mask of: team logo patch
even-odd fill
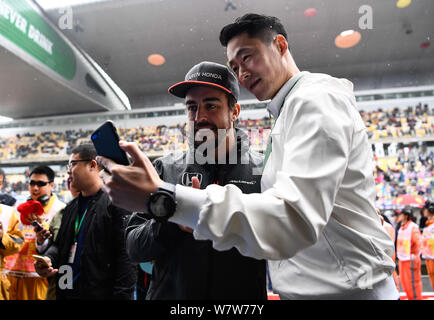
[[[203,177],[201,173],[196,173],[184,172],[182,178],[182,185],[187,186],[192,186],[192,179],[193,177],[197,177],[198,178],[200,183],[202,183],[202,177]]]

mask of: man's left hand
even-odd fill
[[[36,234],[36,240],[38,245],[42,245],[46,239],[48,239],[52,237],[52,235],[49,230],[45,229],[45,228],[40,231],[37,231],[37,228],[39,227],[34,227],[34,230]]]

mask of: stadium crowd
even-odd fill
[[[390,209],[394,198],[401,194],[416,194],[426,197],[432,196],[433,184],[433,153],[428,151],[417,143],[403,144],[399,139],[408,137],[421,138],[434,135],[434,112],[427,107],[419,104],[414,108],[384,110],[380,109],[368,112],[359,111],[367,128],[367,134],[373,143],[382,138],[389,138],[396,139],[397,143],[375,145],[374,150],[375,154],[374,173],[377,185],[377,204],[380,209]],[[69,156],[73,147],[88,142],[92,131],[79,129],[59,132],[26,133],[0,139],[0,159],[11,160],[56,159],[63,156],[65,158]],[[180,123],[172,126],[161,125],[119,128],[119,134],[122,139],[128,141],[137,141],[141,150],[153,157],[176,151],[184,151],[188,149],[186,134],[188,123]],[[237,126],[249,133],[251,148],[261,152],[265,150],[268,139],[273,123],[273,118],[266,117],[261,119],[248,119],[238,120]],[[8,176],[9,183],[8,188],[10,192],[21,193],[27,191],[26,180],[28,172]],[[66,170],[58,175],[55,182],[55,189],[61,197],[69,198],[66,189],[67,174]]]
[[[433,164],[433,159],[434,155],[432,151],[429,152],[424,148],[419,147],[418,144],[412,144],[411,147],[403,147],[398,150],[398,157],[387,157],[381,158],[375,157],[375,163],[374,174],[377,192],[377,207],[382,210],[394,208],[393,201],[398,196],[404,194],[409,194],[418,195],[425,198],[431,197],[433,193],[434,183],[433,175],[434,171]]]
[[[71,149],[76,145],[88,142],[93,130],[68,130],[64,132],[49,132],[20,134],[10,137],[3,137],[0,141],[0,159],[10,160],[19,159],[38,159],[55,158],[61,156],[69,156]],[[367,128],[368,137],[373,141],[385,138],[393,138],[397,139],[405,137],[421,138],[434,135],[434,113],[426,106],[418,106],[404,110],[396,108],[392,110],[359,111]],[[186,137],[187,123],[182,123],[171,126],[159,125],[142,127],[119,128],[119,136],[126,141],[138,141],[140,148],[145,152],[161,154],[161,153],[187,149],[187,141]],[[256,150],[264,151],[273,120],[269,117],[261,119],[253,119],[239,120],[238,126],[246,131],[250,136],[251,143]]]
[[[384,138],[417,137],[426,137],[434,134],[433,112],[429,110],[428,105],[423,106],[420,104],[414,108],[410,107],[404,110],[397,108],[390,110],[379,109],[375,111],[363,112],[365,111],[359,111],[367,128],[368,136],[371,139],[376,140]]]

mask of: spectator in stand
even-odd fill
[[[3,169],[0,168],[0,204],[3,204],[9,206],[14,206],[16,202],[16,199],[12,196],[6,193],[5,194],[6,182],[6,174]]]

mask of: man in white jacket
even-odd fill
[[[210,185],[203,191],[178,185],[168,188],[161,181],[147,158],[134,144],[121,142],[120,146],[134,158],[133,166],[125,167],[103,158],[98,159],[111,175],[104,173],[105,188],[115,204],[129,210],[144,211],[148,209],[149,196],[166,193],[159,205],[150,206],[150,213],[193,228],[195,239],[210,239],[217,250],[225,250],[235,247],[245,256],[268,259],[273,288],[284,299],[399,299],[392,275],[395,265],[391,258],[394,252],[393,242],[382,226],[374,206],[375,194],[371,149],[363,122],[357,110],[351,82],[326,75],[299,71],[289,51],[286,33],[278,18],[252,14],[247,14],[221,30],[220,41],[227,49],[228,63],[236,75],[241,85],[251,92],[260,100],[272,99],[267,109],[276,120],[267,149],[260,194],[243,194],[235,185]]]

